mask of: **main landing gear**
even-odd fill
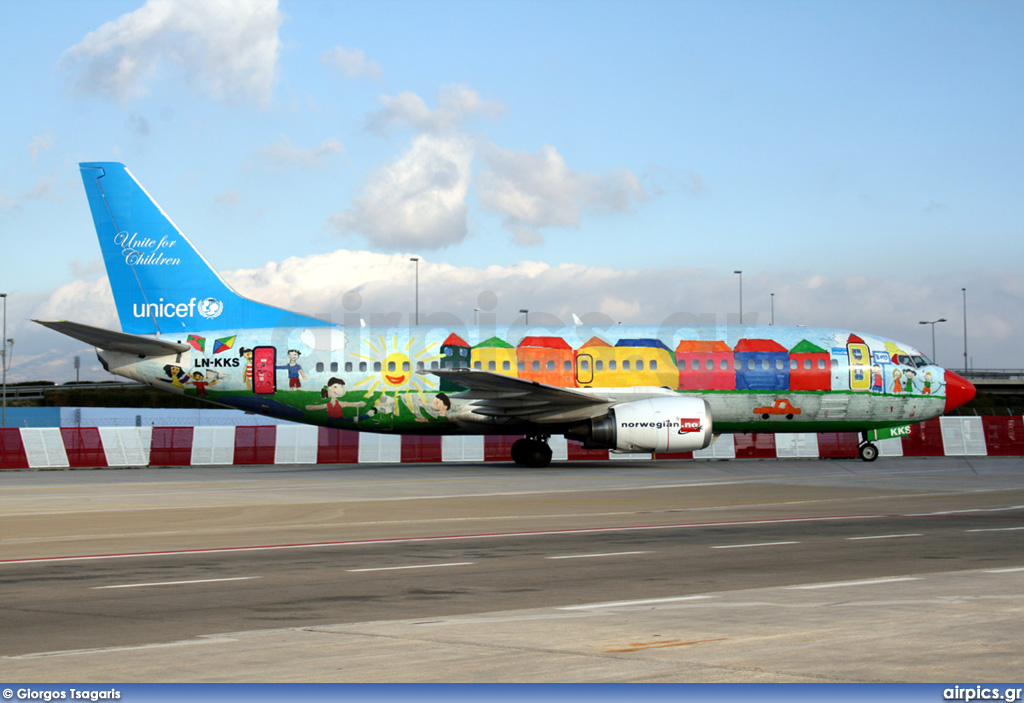
[[[517,465],[533,468],[545,468],[551,463],[552,451],[547,442],[549,435],[540,435],[522,438],[514,442],[511,449],[511,457]]]

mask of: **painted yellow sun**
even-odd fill
[[[426,403],[425,392],[437,391],[438,382],[433,376],[415,373],[418,368],[425,368],[429,362],[441,359],[444,356],[436,352],[436,344],[425,344],[416,349],[417,341],[414,337],[402,344],[395,334],[390,340],[379,334],[375,339],[367,338],[362,340],[364,347],[370,351],[369,355],[357,353],[353,355],[372,363],[372,372],[354,384],[354,388],[363,388],[368,395],[382,389],[386,393],[393,390],[396,399],[400,399],[412,412],[419,403],[410,400],[409,396],[416,393],[419,402]]]

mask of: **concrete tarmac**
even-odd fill
[[[851,461],[610,462],[526,470],[506,465],[401,465],[382,467],[246,467],[1,473],[0,491],[0,671],[10,681],[1017,681],[1024,619],[1024,460],[986,457],[966,459],[882,459],[872,464]]]

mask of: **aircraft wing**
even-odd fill
[[[32,320],[42,325],[78,340],[105,350],[120,352],[141,356],[163,356],[182,353],[192,348],[186,344],[166,341],[120,332],[113,331],[65,320],[50,321],[44,320]]]
[[[468,369],[427,370],[420,373],[430,373],[467,389],[456,396],[461,399],[473,400],[471,407],[473,413],[494,417],[507,417],[539,421],[570,416],[588,417],[600,414],[612,402],[603,396],[504,375],[487,371]]]

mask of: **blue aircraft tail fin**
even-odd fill
[[[229,287],[122,163],[111,162],[80,163],[81,173],[123,331],[132,334],[161,334],[285,326],[318,326],[330,323],[247,299]]]

